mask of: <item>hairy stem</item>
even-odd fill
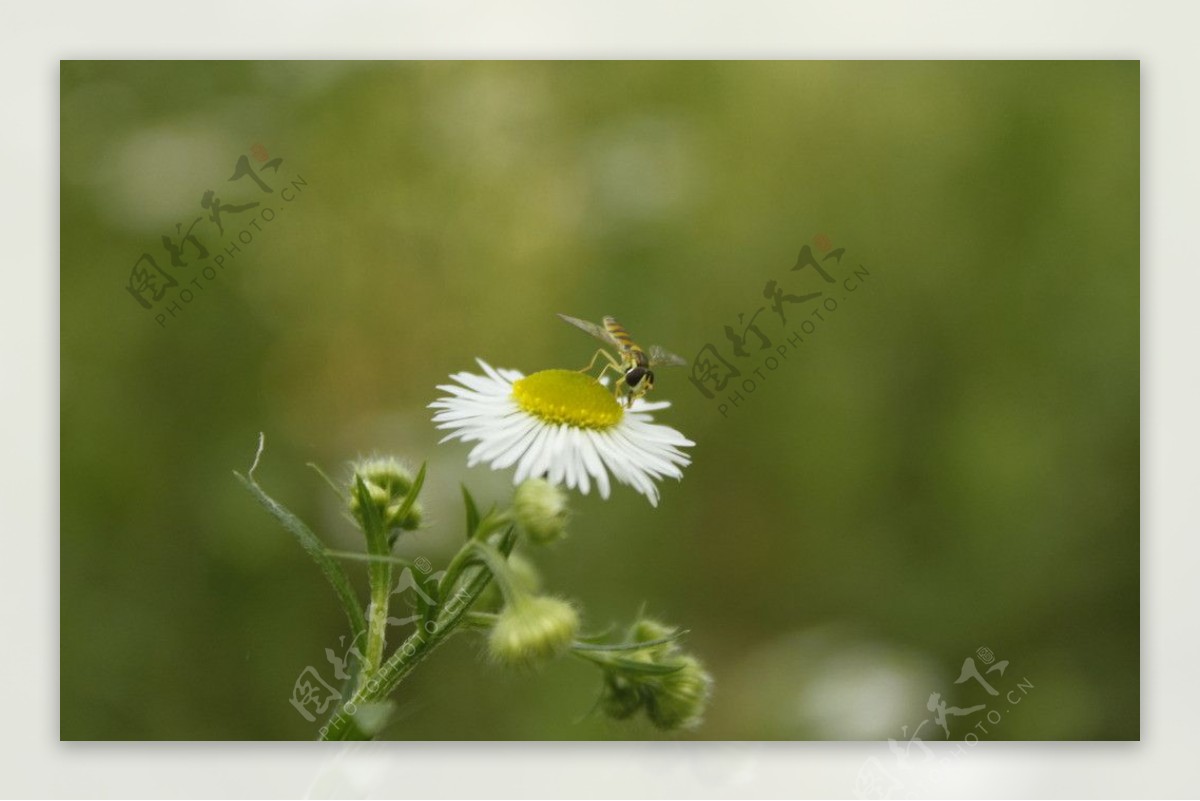
[[[400,682],[437,647],[452,635],[465,618],[471,607],[491,580],[491,573],[485,566],[477,564],[463,571],[473,571],[462,583],[461,588],[451,596],[445,598],[436,617],[423,623],[397,648],[383,665],[369,678],[361,682],[354,695],[337,709],[326,725],[320,731],[320,740],[368,740],[375,732],[364,732],[357,724],[354,717],[359,708],[385,700]]]
[[[383,659],[388,621],[392,571],[392,566],[388,561],[376,560],[367,565],[371,599],[368,611],[367,638],[363,669],[360,674],[359,688],[373,678]],[[390,555],[390,546],[381,511],[373,500],[361,476],[356,476],[353,490],[357,495],[360,519],[366,539],[369,554],[376,558]]]

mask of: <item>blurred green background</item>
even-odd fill
[[[608,501],[574,496],[572,536],[535,556],[548,587],[578,601],[591,628],[629,621],[640,609],[691,630],[687,642],[718,680],[705,725],[684,737],[727,739],[944,739],[926,704],[932,692],[963,709],[982,703],[1003,718],[950,717],[952,739],[1133,739],[1139,736],[1139,67],[1136,62],[444,63],[64,62],[61,66],[61,736],[65,739],[310,739],[317,731],[288,702],[306,665],[331,675],[324,649],[337,648],[345,623],[325,582],[296,544],[233,480],[267,434],[259,480],[337,548],[360,548],[333,495],[305,462],[344,477],[348,459],[375,452],[429,460],[428,529],[406,537],[398,551],[443,565],[461,539],[460,480],[482,500],[507,499],[511,476],[465,467],[466,446],[439,442],[426,407],[450,372],[472,368],[474,357],[526,371],[584,364],[594,346],[552,315],[618,316],[644,344],[659,343],[690,358],[709,342],[747,374],[762,361],[753,336],[747,360],[734,358],[723,330],[764,306],[767,280],[792,293],[823,291],[840,305],[822,321],[809,316],[816,302],[756,318],[775,345],[806,318],[815,330],[726,417],[688,381],[688,368],[661,372],[655,396],[675,404],[658,417],[698,442],[682,483],[667,482],[658,510],[624,486]],[[617,724],[590,713],[600,682],[591,666],[569,658],[531,675],[488,666],[472,634],[454,639],[400,687],[396,739],[621,739],[662,737],[646,724]],[[143,252],[180,283],[146,311],[124,287]],[[174,268],[160,239],[204,215],[193,231],[211,255]],[[254,230],[254,211],[223,213],[224,242],[200,201],[210,188],[229,205],[258,201],[278,214]],[[1001,696],[955,679],[981,646],[1009,665],[986,676]],[[846,253],[824,264],[836,283],[791,268],[803,246]],[[245,229],[253,236],[210,281],[202,270]],[[271,194],[246,177],[228,181],[242,155]],[[861,266],[870,272],[851,293],[842,281]]]

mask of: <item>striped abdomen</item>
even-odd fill
[[[632,339],[627,331],[614,317],[606,316],[602,322],[609,333],[619,344],[622,353],[629,354],[636,363],[644,367],[648,361],[644,352]]]

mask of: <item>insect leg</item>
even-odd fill
[[[609,369],[613,369],[620,372],[621,368],[621,363],[606,350],[602,348],[595,353],[587,366],[579,370],[579,372],[590,372],[599,357],[603,356],[608,361],[597,376],[597,381]]]

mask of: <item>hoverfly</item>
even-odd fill
[[[560,313],[558,316],[566,322],[579,328],[604,343],[617,349],[620,358],[615,357],[604,348],[598,349],[587,366],[579,372],[587,372],[593,369],[597,359],[603,356],[607,362],[596,379],[600,379],[609,368],[622,374],[616,385],[614,394],[618,399],[623,389],[626,393],[627,408],[636,399],[641,397],[653,388],[655,379],[650,367],[661,366],[682,366],[687,364],[686,360],[657,346],[651,346],[648,353],[633,341],[626,329],[612,316],[603,317],[602,326]]]

